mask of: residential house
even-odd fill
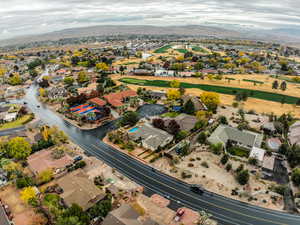
[[[165,121],[165,126],[168,126],[168,124],[171,120],[175,120],[178,124],[180,126],[180,130],[191,131],[194,127],[198,120],[195,116],[184,114],[183,113],[178,116],[174,118],[167,118]]]
[[[278,151],[280,147],[282,144],[281,140],[278,138],[269,138],[268,140],[267,138],[266,144],[267,142],[267,147],[272,150],[274,151]]]
[[[158,100],[162,100],[166,99],[166,92],[164,91],[149,91],[148,93],[151,98],[154,99]]]
[[[182,95],[183,104],[187,103],[190,99],[193,103],[195,108],[195,111],[207,111],[207,108],[203,102],[197,97],[196,96],[184,95],[183,97]]]
[[[53,151],[53,150],[46,149],[37,152],[29,156],[27,160],[29,169],[33,172],[34,175],[37,175],[42,172],[48,169],[53,169],[54,171],[63,170],[68,165],[72,164],[73,162],[73,158],[67,154],[66,154],[62,157],[59,159],[54,159],[52,155]]]
[[[250,153],[249,157],[252,158],[256,158],[258,162],[259,165],[262,165],[264,160],[264,155],[265,157],[266,150],[260,148],[254,147],[253,147]]]
[[[176,74],[176,72],[172,70],[158,69],[160,70],[156,70],[154,74],[155,76],[162,77],[174,77]]]
[[[163,148],[173,140],[173,136],[168,133],[165,131],[155,128],[146,122],[145,124],[136,127],[129,130],[128,133],[130,139],[134,141],[139,142],[140,141],[143,147],[147,149],[149,149],[153,151],[157,150],[159,148]]]
[[[228,141],[230,141],[237,145],[245,148],[250,150],[254,147],[260,148],[263,140],[263,136],[262,134],[249,131],[245,130],[242,131],[236,128],[231,127],[226,125],[219,125],[211,135],[208,139],[209,142],[214,144],[218,143],[222,143],[225,147]]]
[[[103,97],[113,108],[118,110],[120,111],[123,109],[128,107],[129,105],[127,104],[131,101],[130,100],[137,98],[138,96],[136,92],[132,90],[125,90],[127,91],[122,91],[117,93],[113,93],[103,96]]]
[[[137,220],[139,219],[140,215],[131,205],[127,204],[122,204],[120,207],[110,212],[109,213],[106,217],[102,223],[102,225],[143,225],[143,223]]]
[[[3,121],[8,122],[10,122],[16,120],[18,116],[18,112],[10,112],[12,113],[8,113],[4,116]]]
[[[105,106],[106,105],[106,101],[103,100],[97,97],[89,100],[88,101],[88,102],[98,107],[100,107],[100,108]]]
[[[51,88],[50,88],[47,90],[48,98],[52,99],[56,99],[63,98],[68,96],[68,94],[67,90],[63,87],[53,87]]]
[[[300,121],[295,122],[292,126],[291,124],[289,132],[288,136],[290,143],[293,144],[300,145]]]
[[[133,72],[134,75],[145,76],[152,76],[153,75],[153,71],[152,70],[142,69],[135,69]]]
[[[5,116],[7,115],[10,108],[10,106],[3,106],[5,107],[0,107],[0,121],[4,121]]]
[[[263,131],[269,134],[274,134],[276,133],[276,129],[273,122],[267,122],[263,124],[261,128]]]
[[[263,175],[267,176],[265,177],[271,177],[269,178],[273,177],[273,174],[275,166],[276,157],[273,155],[271,156],[265,156],[262,164],[262,169]]]
[[[81,169],[78,169],[64,176],[57,180],[57,184],[63,189],[63,193],[59,195],[63,200],[65,204],[69,207],[73,204],[77,204],[85,211],[92,207],[95,204],[104,198],[107,195],[95,185],[93,181],[89,179],[87,174]]]

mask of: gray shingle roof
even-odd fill
[[[256,147],[260,147],[263,139],[263,135],[258,133],[256,133],[249,131],[243,130],[245,131],[241,131],[235,128],[230,127],[225,125],[220,125],[212,134],[208,139],[209,142],[213,143],[217,143],[221,142],[224,144],[226,144],[228,140],[236,141],[246,146]]]

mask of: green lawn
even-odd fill
[[[296,104],[296,102],[300,99],[297,97],[291,96],[275,93],[263,91],[238,88],[222,86],[218,86],[203,84],[197,84],[182,82],[180,87],[187,88],[195,88],[200,89],[206,91],[216,92],[222,94],[234,95],[239,92],[245,92],[247,93],[249,97],[281,103],[283,99],[286,104]],[[170,87],[170,83],[169,81],[159,80],[145,80],[133,78],[123,78],[118,81],[124,82],[122,83],[133,84],[143,86],[168,87]]]
[[[178,116],[179,115],[181,114],[177,112],[168,112],[161,115],[161,117],[165,118],[163,117],[167,117],[174,118]]]
[[[249,156],[249,151],[246,149],[240,147],[234,146],[235,147],[228,148],[227,151],[229,153],[232,155],[240,157],[243,157],[248,158]]]
[[[193,45],[192,50],[197,52],[208,53],[206,50],[198,46],[194,46]]]
[[[160,54],[161,53],[166,53],[168,49],[172,48],[172,45],[166,45],[160,48],[155,50],[154,53]]]
[[[15,128],[20,126],[24,126],[23,125],[29,122],[33,119],[33,117],[30,113],[30,115],[26,115],[14,121],[6,123],[0,125],[0,130]]]
[[[184,54],[188,52],[188,50],[184,49],[176,49],[179,53],[183,53]]]

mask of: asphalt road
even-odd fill
[[[26,130],[26,127],[25,126],[21,126],[16,128],[7,129],[0,131],[0,136],[7,136],[17,132]]]
[[[26,95],[25,100],[29,103],[28,106],[35,113],[45,122],[51,125],[56,125],[67,133],[72,140],[88,153],[100,159],[123,174],[137,183],[154,192],[165,196],[182,205],[199,211],[204,210],[213,215],[213,219],[217,220],[221,224],[235,225],[239,224],[244,225],[280,225],[285,224],[296,225],[300,225],[300,216],[258,207],[245,203],[224,197],[207,191],[202,195],[196,194],[190,191],[188,184],[171,177],[158,171],[153,172],[150,167],[134,159],[104,143],[99,139],[103,134],[101,128],[91,131],[83,131],[75,127],[66,121],[62,120],[60,117],[43,106],[38,108],[39,103],[35,96],[36,88],[31,87]]]

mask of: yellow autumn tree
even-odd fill
[[[167,96],[168,100],[176,100],[180,98],[181,96],[181,95],[179,90],[178,90],[171,89],[167,91]]]
[[[39,174],[38,179],[40,183],[46,183],[53,179],[54,174],[52,169],[48,169],[43,171]]]
[[[203,92],[200,96],[202,102],[205,104],[209,111],[214,111],[218,108],[217,107],[220,103],[220,98],[219,94],[212,92]]]
[[[6,68],[2,67],[0,67],[0,77],[4,76],[7,71]]]
[[[49,139],[49,130],[48,126],[43,126],[41,133],[42,136],[45,141],[48,141]]]
[[[109,67],[106,63],[102,62],[97,64],[96,63],[96,68],[99,70],[104,71],[108,71],[109,69]]]
[[[43,88],[39,88],[39,94],[41,97],[45,97],[46,93],[45,89]]]
[[[180,82],[176,80],[172,80],[170,83],[170,87],[175,88],[179,88],[180,86]]]
[[[26,203],[28,203],[30,199],[31,200],[36,198],[36,192],[34,188],[32,187],[27,187],[25,188],[20,192],[20,196],[21,200],[22,200]]]

